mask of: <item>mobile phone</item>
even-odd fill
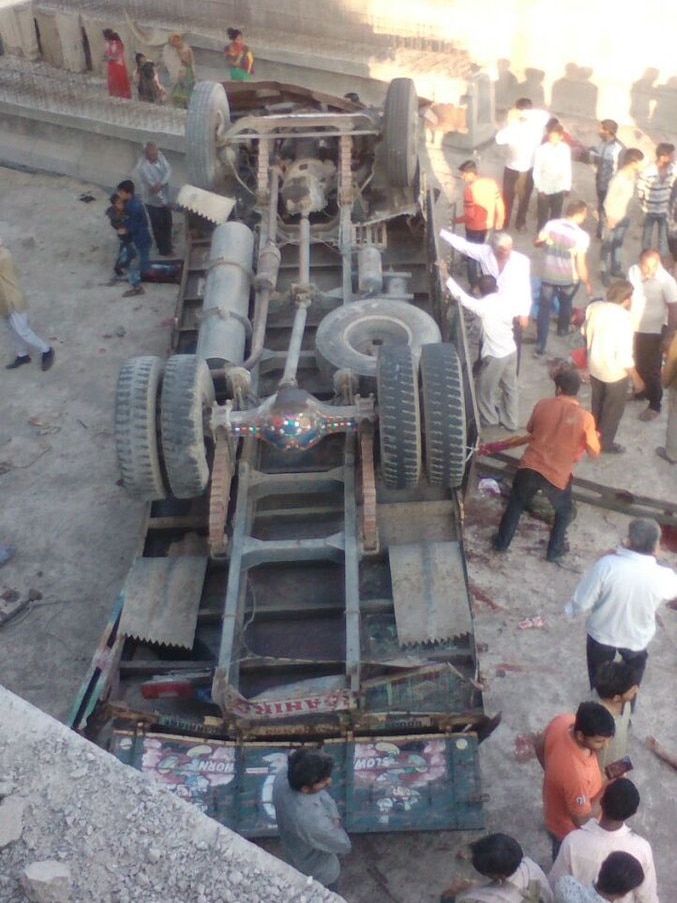
[[[622,776],[633,769],[633,765],[628,755],[609,764],[604,768],[607,779],[612,780]]]

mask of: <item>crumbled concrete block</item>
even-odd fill
[[[71,887],[71,876],[69,866],[54,860],[45,860],[43,861],[35,862],[26,867],[20,878],[21,886],[31,903],[69,903]]]
[[[11,795],[3,798],[0,804],[0,849],[4,848],[21,837],[23,830],[23,814],[25,806],[25,801],[17,796]]]

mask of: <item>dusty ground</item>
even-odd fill
[[[120,362],[138,353],[165,354],[177,291],[174,286],[148,286],[142,298],[121,299],[122,288],[106,286],[116,241],[103,216],[106,200],[103,190],[68,179],[0,170],[0,232],[15,255],[31,305],[34,327],[56,347],[55,368],[43,375],[36,364],[3,374],[0,401],[0,540],[18,546],[17,557],[0,572],[0,593],[13,589],[22,596],[41,594],[20,617],[0,628],[0,682],[60,720],[65,720],[138,544],[142,510],[116,484],[111,425],[115,381]],[[541,823],[539,766],[516,755],[516,738],[542,727],[555,713],[573,709],[586,694],[583,624],[564,623],[560,611],[582,571],[623,536],[628,519],[583,505],[570,532],[571,552],[561,568],[543,561],[546,526],[526,518],[510,553],[498,559],[488,553],[488,541],[500,513],[499,501],[476,495],[468,502],[467,552],[471,579],[480,591],[476,605],[477,640],[487,647],[481,657],[487,711],[503,711],[503,724],[481,749],[488,829],[512,832],[542,865],[548,866],[548,843]],[[653,758],[641,743],[651,733],[677,752],[677,727],[673,719],[677,614],[667,611],[651,651],[650,664],[633,725],[631,753],[643,803],[633,827],[653,842],[663,900],[677,897],[677,879],[672,850],[677,811],[677,774]],[[454,859],[467,834],[438,833],[360,837],[345,864],[343,894],[352,903],[433,903],[454,874],[468,868]],[[665,415],[648,425],[636,421],[640,406],[629,405],[618,437],[629,453],[582,464],[578,474],[608,485],[677,502],[677,473],[653,454],[664,437]],[[522,373],[522,423],[526,422],[534,401],[552,391],[544,362],[533,359],[527,346]],[[454,194],[452,172],[465,155],[446,150],[430,152],[444,191]],[[578,165],[575,177],[583,195],[592,198],[592,174]],[[480,154],[486,172],[500,173],[500,158],[494,148]],[[520,631],[520,619],[541,614],[545,627]],[[9,340],[2,334],[0,352],[3,364],[14,357]],[[566,340],[552,339],[552,357],[568,355]],[[586,143],[592,141],[592,127],[577,125]],[[519,247],[529,251],[529,236],[520,236]],[[85,192],[96,199],[87,205],[78,199]],[[677,554],[664,557],[675,568]],[[636,251],[637,229],[630,242]]]

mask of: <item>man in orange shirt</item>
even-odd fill
[[[568,713],[555,717],[535,742],[536,755],[544,771],[543,800],[545,824],[553,842],[553,860],[557,856],[561,842],[565,836],[601,813],[600,800],[605,784],[596,753],[604,749],[615,734],[614,716],[603,706],[595,702],[582,702],[575,715]]]
[[[464,211],[462,216],[456,218],[455,222],[465,224],[465,238],[472,243],[483,244],[490,230],[500,231],[503,227],[505,216],[505,208],[503,198],[497,182],[493,178],[478,176],[477,165],[474,160],[466,160],[458,169],[465,184],[464,199]],[[481,272],[479,264],[468,257],[468,279],[472,290],[477,286]]]
[[[502,552],[508,549],[518,525],[522,512],[538,490],[542,490],[553,506],[555,514],[545,557],[549,561],[555,561],[564,555],[566,530],[572,518],[573,508],[571,493],[572,471],[574,463],[586,452],[593,458],[600,454],[600,445],[592,414],[582,408],[576,397],[580,388],[580,378],[574,370],[566,368],[559,371],[554,378],[556,389],[555,397],[541,400],[535,406],[527,426],[531,439],[521,459],[514,479],[510,497],[493,542],[493,550]]]

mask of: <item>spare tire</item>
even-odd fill
[[[230,124],[230,113],[227,95],[222,84],[205,81],[200,81],[195,86],[191,95],[185,126],[187,171],[192,185],[205,190],[214,190],[222,183],[225,170],[219,154],[220,137]]]
[[[452,344],[428,344],[422,348],[420,365],[422,381],[423,417],[425,432],[425,455],[428,478],[431,484],[455,489],[461,485],[465,471],[467,455],[467,435],[465,405],[461,364],[456,349]]]
[[[157,428],[157,405],[162,378],[163,360],[153,356],[144,356],[130,359],[124,363],[119,372],[116,389],[114,423],[116,457],[124,487],[131,496],[148,501],[167,498],[159,455]]]
[[[421,476],[421,439],[417,360],[409,347],[401,345],[381,348],[377,361],[377,382],[380,448],[380,466],[382,479],[387,488],[399,490],[415,487]]]
[[[409,347],[417,360],[422,345],[441,341],[440,329],[431,316],[424,311],[404,301],[377,298],[352,303],[336,308],[322,320],[316,334],[316,354],[320,368],[325,371],[332,369],[349,369],[362,376],[376,376],[378,354],[382,348],[394,346]]]
[[[214,401],[214,387],[208,366],[204,360],[193,355],[177,355],[169,359],[166,365],[161,398],[161,425],[162,447],[170,489],[176,498],[192,498],[203,494],[209,482],[209,466],[204,438],[205,430],[204,417],[207,409]]]
[[[384,108],[383,138],[385,146],[386,175],[391,186],[401,188],[408,188],[412,186],[416,176],[418,164],[418,136],[419,120],[418,101],[415,83],[410,78],[396,78],[391,81],[387,91]]]

